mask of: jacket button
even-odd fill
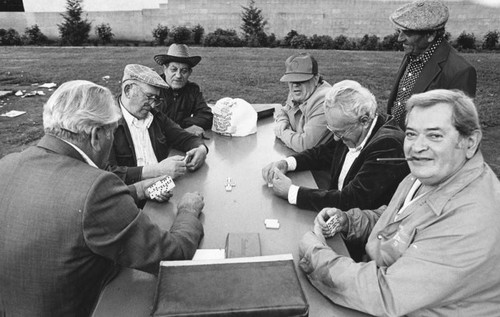
[[[378,234],[377,237],[380,241],[382,239],[382,235],[380,234]]]

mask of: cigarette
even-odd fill
[[[412,161],[416,159],[413,158],[377,158],[377,161]]]

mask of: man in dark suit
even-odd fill
[[[301,208],[319,211],[327,207],[334,207],[344,210],[351,208],[377,208],[388,203],[401,180],[410,172],[405,160],[386,162],[377,160],[381,158],[403,158],[403,144],[404,134],[392,119],[376,113],[377,106],[375,98],[368,90],[355,81],[345,80],[332,86],[325,99],[325,113],[328,128],[335,137],[326,143],[267,165],[262,171],[264,178],[276,195],[285,199]],[[331,179],[327,189],[315,189],[294,185],[284,173],[303,170],[329,170]],[[359,260],[364,247],[360,246],[351,247],[347,245],[354,259]]]
[[[118,122],[118,127],[115,132],[114,141],[107,168],[119,176],[127,185],[142,180],[167,175],[175,178],[184,174],[187,170],[194,171],[203,164],[208,150],[201,138],[184,130],[180,126],[155,108],[161,103],[159,95],[160,89],[168,86],[155,71],[148,67],[135,64],[130,64],[125,67],[122,82],[121,93],[117,98],[124,117]],[[184,157],[178,155],[169,157],[171,148],[187,153]]]
[[[324,144],[269,164],[262,171],[264,178],[272,188],[275,194],[302,208],[318,211],[326,207],[335,207],[343,210],[356,207],[363,208],[375,208],[388,203],[399,183],[409,172],[407,163],[402,160],[398,162],[377,161],[381,158],[403,158],[403,144],[404,134],[391,118],[376,113],[377,106],[375,98],[368,90],[355,81],[345,80],[334,85],[327,94],[325,102],[325,112],[328,129],[333,132],[334,138]],[[284,174],[288,172],[302,170],[330,170],[330,179],[329,189],[314,189],[296,186]]]
[[[110,91],[106,88],[87,81],[73,81],[62,84],[53,94],[44,106],[43,119],[45,135],[38,144],[22,152],[9,155],[0,160],[0,316],[90,316],[103,287],[119,266],[128,267],[156,274],[161,260],[191,259],[203,235],[203,228],[198,218],[204,205],[202,197],[196,193],[189,193],[183,196],[178,206],[178,212],[170,231],[164,231],[155,224],[136,206],[134,199],[141,199],[147,196],[144,189],[152,180],[127,187],[115,174],[102,170],[113,143],[113,133],[121,114]]]
[[[390,94],[387,109],[388,113],[392,115],[403,130],[405,128],[406,102],[411,95],[435,89],[458,89],[475,98],[477,77],[475,68],[466,60],[460,56],[444,37],[445,33],[445,25],[449,17],[448,9],[442,1],[436,0],[417,0],[398,9],[389,17],[399,32],[398,41],[402,43],[406,54],[396,76],[396,81]]]

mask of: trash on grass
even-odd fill
[[[53,83],[45,83],[41,85],[40,84],[39,88],[53,88],[57,86],[57,84]]]
[[[11,95],[15,92],[11,91],[2,91],[4,90],[0,91],[0,98]]]
[[[0,116],[9,117],[11,118],[19,116],[26,113],[26,111],[22,111],[12,110],[8,112],[0,115]]]

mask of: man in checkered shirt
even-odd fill
[[[399,34],[398,41],[402,43],[406,54],[397,74],[396,81],[389,97],[387,110],[395,119],[403,130],[405,130],[406,102],[411,95],[435,89],[460,89],[471,97],[475,97],[476,91],[476,70],[469,62],[459,55],[444,37],[445,33],[445,25],[449,16],[448,9],[442,1],[436,0],[418,0],[400,7],[390,17]]]

